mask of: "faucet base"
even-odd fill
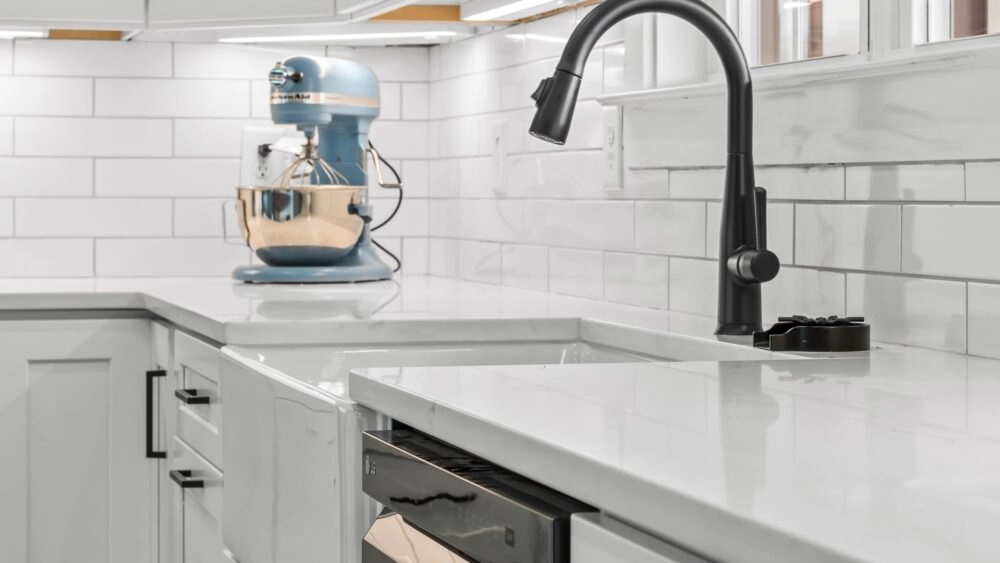
[[[728,324],[718,324],[714,334],[718,335],[737,336],[752,335],[753,333],[762,331],[761,325],[743,324]]]

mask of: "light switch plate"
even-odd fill
[[[623,108],[616,106],[602,108],[603,127],[602,132],[602,147],[604,171],[603,176],[603,184],[606,191],[619,192],[623,189],[623,142],[622,138],[623,128]]]
[[[491,187],[494,195],[501,196],[506,194],[507,172],[507,121],[502,119],[494,121],[492,125],[492,151],[491,174]]]

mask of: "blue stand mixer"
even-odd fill
[[[294,124],[307,138],[298,158],[283,172],[277,185],[238,187],[237,211],[242,238],[264,264],[241,266],[232,271],[234,279],[250,283],[310,283],[355,282],[391,279],[394,270],[378,257],[371,234],[372,208],[368,201],[367,160],[371,158],[380,187],[402,190],[399,183],[385,183],[379,162],[385,162],[368,141],[369,130],[380,109],[378,79],[368,67],[350,60],[295,55],[279,63],[270,71],[272,120],[279,124]]]

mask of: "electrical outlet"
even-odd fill
[[[606,191],[622,191],[623,187],[623,110],[620,106],[602,107],[603,129],[602,151],[604,168],[603,177],[603,184]]]
[[[273,127],[247,127],[243,129],[240,169],[240,185],[270,185],[278,181],[281,174],[291,163],[294,157],[284,147],[298,147],[305,141],[301,133],[284,127]],[[281,146],[284,150],[273,150],[265,156],[260,155],[259,149],[260,145]]]
[[[507,137],[506,133],[507,127],[507,121],[501,119],[493,122],[492,133],[492,139],[491,186],[494,195],[501,196],[506,194],[507,182]]]

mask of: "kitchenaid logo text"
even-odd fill
[[[374,97],[354,96],[323,92],[273,92],[271,95],[271,104],[278,104],[286,103],[299,104],[330,104],[346,106],[379,107],[379,97]]]

